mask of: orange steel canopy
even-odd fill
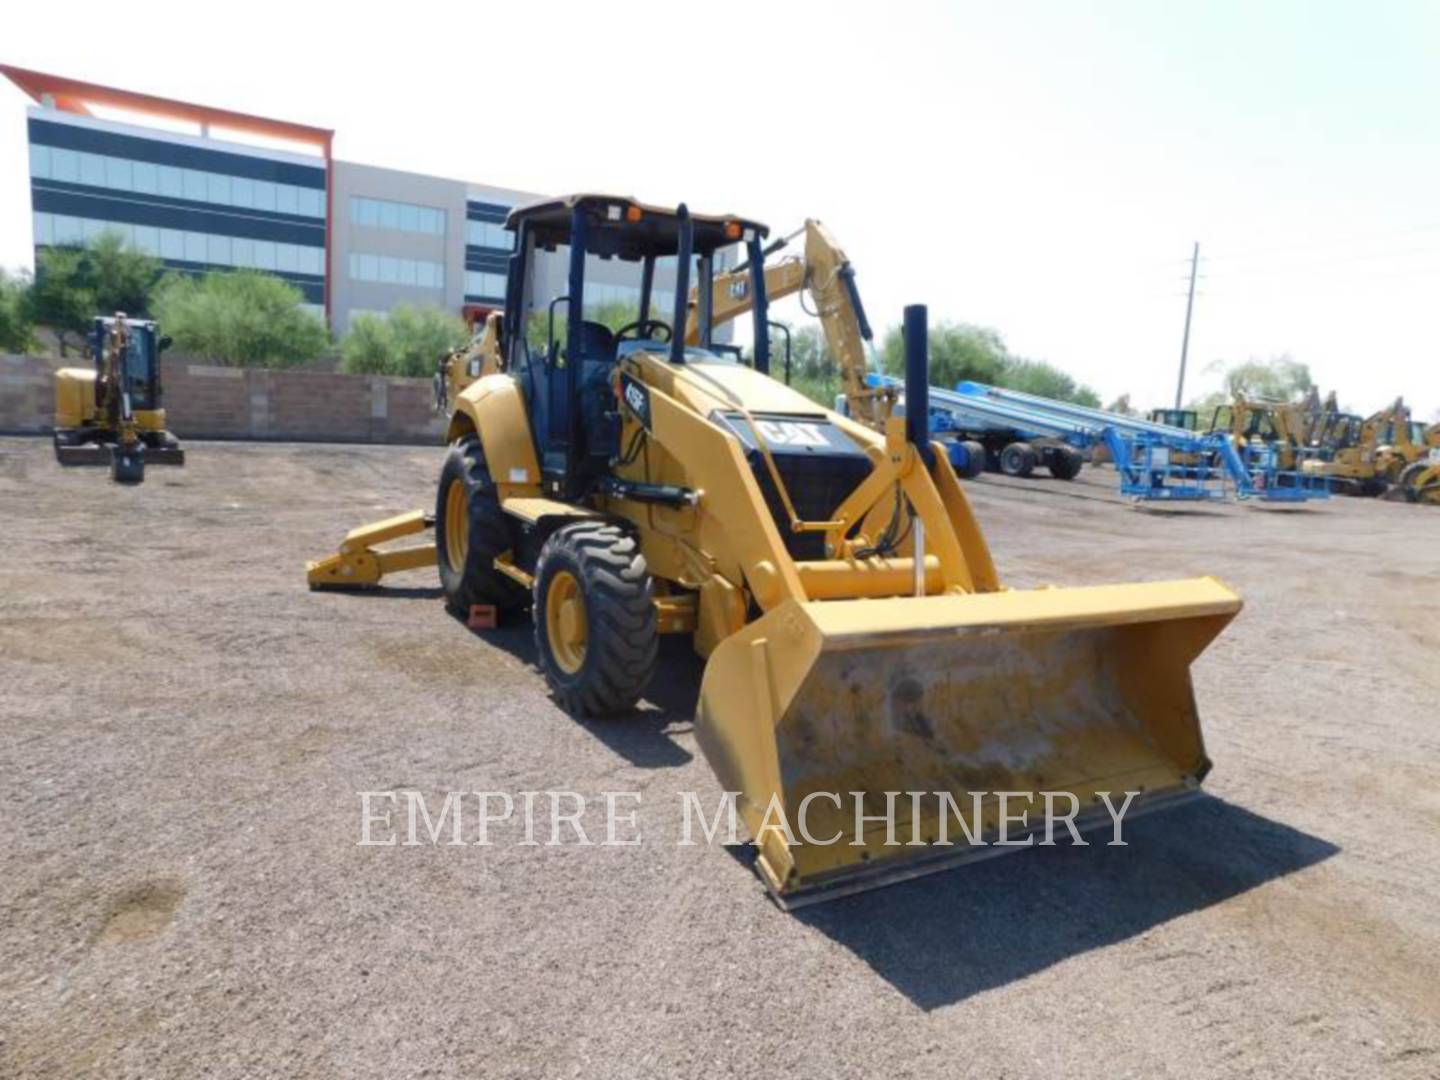
[[[213,124],[248,133],[280,138],[316,146],[329,158],[334,134],[332,130],[199,105],[0,64],[0,72],[38,103],[48,94],[57,109],[82,115],[92,115],[88,105],[101,105],[207,125]]]

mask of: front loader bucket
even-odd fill
[[[1208,768],[1189,673],[1190,664],[1242,606],[1238,596],[1213,578],[1158,583],[924,597],[785,603],[722,642],[711,655],[704,675],[695,731],[703,751],[757,843],[759,872],[778,901],[789,907],[888,883],[1009,849],[995,846],[1003,804],[1011,841],[1043,828],[1047,792],[1058,815],[1078,806],[1077,829],[1112,822],[1100,793],[1109,793],[1117,811],[1134,791],[1125,819],[1195,793]]]

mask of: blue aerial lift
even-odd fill
[[[1128,496],[1150,500],[1191,500],[1227,498],[1227,484],[1237,498],[1292,503],[1327,497],[1329,491],[1298,474],[1286,475],[1279,470],[1274,456],[1247,461],[1225,433],[1205,433],[967,380],[957,385],[955,396],[969,400],[972,411],[980,401],[983,409],[1020,410],[1032,423],[1073,424],[1092,440],[1090,444],[1104,443],[1120,475],[1122,492]],[[932,390],[932,402],[940,399]]]

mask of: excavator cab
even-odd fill
[[[128,320],[128,337],[117,370],[120,392],[128,395],[130,406],[134,411],[153,411],[161,406],[161,390],[158,354],[170,345],[169,336],[157,336],[156,323],[142,320]],[[103,407],[106,360],[106,341],[114,322],[114,318],[96,318],[88,339],[97,376],[95,384],[96,407]]]

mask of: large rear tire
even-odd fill
[[[638,701],[653,677],[658,645],[651,577],[636,539],[618,527],[593,521],[563,527],[549,537],[539,555],[534,588],[534,628],[541,668],[556,699],[571,716],[600,717],[626,712]]]
[[[478,438],[472,434],[452,444],[443,465],[438,486],[435,519],[436,551],[440,582],[450,609],[464,616],[475,604],[492,605],[504,613],[524,608],[529,598],[525,588],[494,569],[494,557],[514,548],[512,530],[502,510]]]
[[[1030,477],[1039,459],[1037,453],[1029,443],[1018,441],[1005,446],[1000,455],[1000,469],[1005,475],[1020,478]]]

